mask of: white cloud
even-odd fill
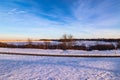
[[[90,7],[92,6],[91,1],[92,0],[82,0],[80,1],[74,5],[75,7],[74,9],[73,7],[73,12],[76,17],[78,20],[78,22],[86,24],[86,22],[88,26],[89,25],[93,24],[97,26],[92,26],[96,28],[97,27],[104,27],[102,28],[110,26],[114,27],[113,26],[120,23],[120,16],[118,16],[120,12],[117,11],[117,10],[114,12],[110,12],[111,10],[115,11],[113,10],[118,8],[118,10],[119,8],[120,10],[119,5],[116,5],[114,0],[114,2],[111,1],[111,2],[108,0],[102,1],[95,6],[96,7]],[[116,7],[117,6],[119,7]]]
[[[103,1],[103,2],[98,4],[96,7],[90,8],[89,9],[89,4],[91,0],[80,0],[83,1],[75,4],[74,3],[73,13],[75,17],[75,18],[68,16],[64,16],[66,15],[62,14],[62,11],[56,8],[55,12],[53,12],[54,14],[51,13],[51,14],[40,11],[40,15],[36,15],[28,12],[30,11],[17,8],[10,9],[0,12],[0,22],[3,24],[0,24],[1,29],[4,25],[4,28],[9,29],[4,31],[7,32],[11,34],[17,34],[13,36],[10,37],[12,37],[18,35],[21,37],[22,34],[24,38],[32,37],[35,38],[60,38],[61,35],[65,33],[74,35],[75,37],[80,38],[95,38],[112,37],[116,38],[120,36],[118,33],[120,32],[120,30],[118,30],[114,28],[118,26],[120,22],[120,16],[110,13],[108,15],[108,12],[106,10],[109,6],[110,5],[105,3],[107,2]],[[63,23],[59,21],[52,20],[42,17],[41,16],[41,15],[45,15],[47,16],[65,21],[65,23]],[[105,5],[103,6],[101,8],[101,5]],[[112,29],[113,27],[114,29]]]
[[[14,8],[10,10],[9,9],[8,14],[12,14],[16,13],[17,8]]]

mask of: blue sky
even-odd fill
[[[56,38],[60,39],[63,34],[71,34],[76,38],[120,38],[120,0],[2,0],[0,3],[0,39],[26,39],[30,38],[34,39],[51,38]]]

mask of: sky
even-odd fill
[[[64,34],[69,34],[73,35],[74,38],[120,38],[120,0],[3,0],[1,1],[0,2],[0,40],[3,40],[8,39],[6,40],[15,39],[17,40],[22,39],[29,39],[27,38],[36,39],[59,39]]]

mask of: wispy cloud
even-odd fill
[[[38,38],[36,39],[43,38],[51,38],[51,34],[54,38],[59,38],[56,36],[61,35],[64,33],[66,33],[65,27],[66,28],[68,27],[63,26],[63,24],[59,22],[51,20],[41,17],[39,17],[33,14],[29,13],[26,11],[23,12],[25,13],[19,13],[23,10],[21,10],[14,8],[7,11],[1,12],[0,13],[1,14],[3,14],[0,16],[0,20],[2,23],[0,26],[3,30],[2,29],[1,34],[6,34],[8,35],[9,33],[15,37],[17,38],[19,38],[14,35],[18,35],[21,39],[22,34],[24,38],[26,36],[27,39],[29,37],[34,38]],[[2,27],[4,26],[5,28]],[[53,35],[54,34],[56,35]]]
[[[113,33],[119,37],[118,31],[119,31],[120,31],[119,27],[120,19],[120,2],[119,0],[113,1],[115,0],[106,0],[102,1],[98,0],[81,0],[77,2],[76,2],[73,7],[72,10],[73,8],[73,13],[76,18],[73,22],[72,20],[70,24],[71,25],[71,29],[73,29],[73,28],[77,30],[78,28],[80,33],[82,31],[89,34],[93,34],[96,37],[100,37],[95,34],[98,34],[104,37],[105,37],[109,36],[110,37],[108,34],[108,32],[111,33],[109,32]],[[97,33],[93,33],[94,30]],[[103,36],[102,33],[105,35],[107,36]],[[119,30],[117,31],[116,31],[117,29]]]
[[[35,38],[58,38],[63,34],[65,33],[72,34],[76,37],[79,38],[86,38],[109,37],[118,37],[120,36],[118,33],[120,30],[120,14],[120,0],[74,0],[53,0],[39,1],[30,0],[29,2],[25,0],[10,0],[12,1],[8,1],[8,3],[4,2],[0,3],[0,23],[1,21],[0,28],[3,30],[0,30],[0,34],[15,34],[21,36],[19,35],[23,36],[22,35]],[[6,3],[8,5],[3,5]]]

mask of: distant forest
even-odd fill
[[[98,41],[111,42],[119,42],[120,41],[120,37],[119,39],[110,39],[101,38],[97,39],[72,39],[74,41]],[[63,41],[65,39],[41,39],[38,41]],[[66,39],[69,41],[70,39]]]

